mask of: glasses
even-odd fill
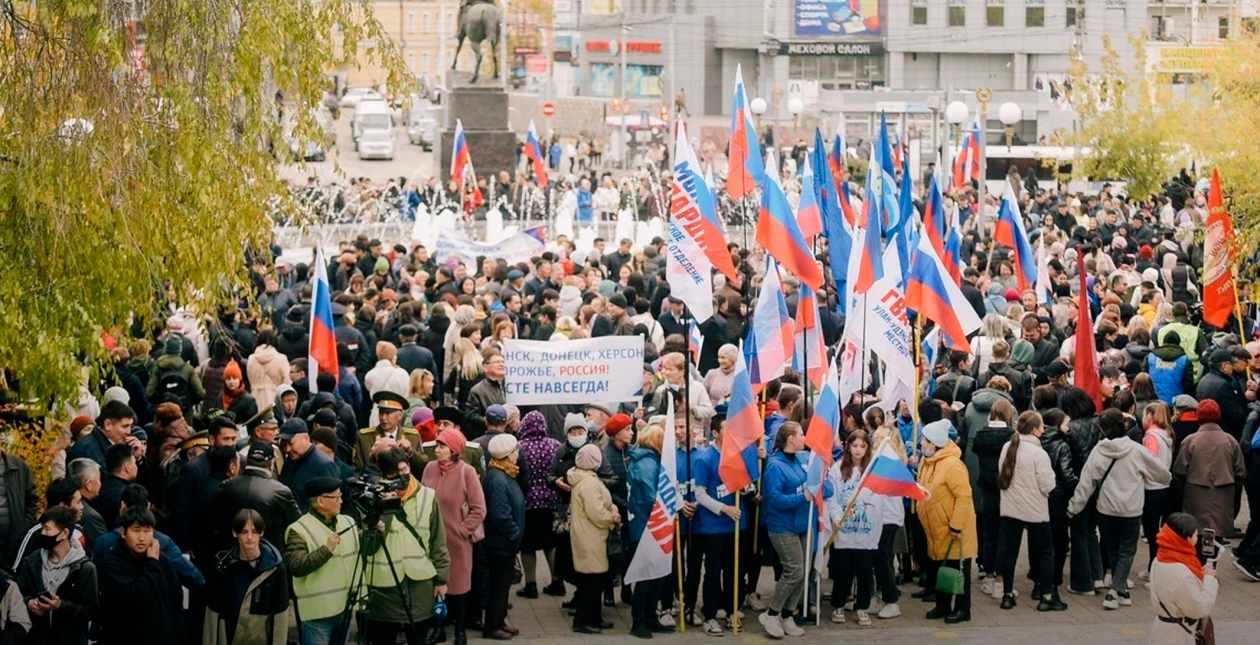
[[[342,501],[342,494],[338,492],[339,493],[333,493],[321,495],[320,494],[319,498],[334,501]]]

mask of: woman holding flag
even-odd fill
[[[872,492],[861,488],[863,475],[869,467],[873,454],[867,433],[861,429],[851,433],[846,439],[842,458],[830,468],[827,477],[836,493],[826,503],[827,516],[835,531],[830,563],[833,586],[831,596],[832,611],[831,622],[841,624],[845,622],[845,607],[856,576],[857,592],[854,605],[859,625],[868,626],[872,624],[868,613],[874,584],[873,575],[875,558],[878,551],[882,527],[883,500]]]
[[[801,636],[805,633],[793,620],[791,611],[798,606],[804,592],[806,571],[805,558],[810,518],[810,496],[804,491],[807,478],[806,459],[802,457],[805,446],[804,433],[799,423],[788,421],[781,425],[775,437],[774,450],[766,463],[762,484],[763,509],[762,514],[770,542],[780,558],[782,571],[767,609],[759,619],[770,638],[781,639],[784,635]],[[831,486],[826,484],[824,498],[831,496]]]
[[[947,624],[970,622],[971,564],[977,553],[976,516],[968,472],[961,458],[961,450],[948,436],[953,424],[946,420],[938,420],[923,427],[921,445],[923,460],[920,467],[919,483],[928,490],[928,498],[919,504],[918,513],[926,535],[929,560],[927,564],[929,584],[933,584],[941,567],[946,565],[959,567],[964,582],[963,593],[954,596],[937,590],[935,607],[926,614],[929,620],[944,619]]]

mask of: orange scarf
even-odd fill
[[[1156,557],[1157,561],[1165,563],[1179,563],[1185,566],[1202,581],[1204,577],[1203,567],[1198,558],[1195,545],[1180,536],[1165,524],[1157,535],[1158,552]]]

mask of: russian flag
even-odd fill
[[[847,224],[839,202],[840,193],[831,173],[825,172],[816,175],[824,235],[828,241],[828,256],[833,277],[836,287],[837,301],[842,315],[847,311],[847,296],[848,290],[847,271],[853,243],[851,227]],[[815,167],[826,167],[828,163],[820,130],[816,130],[815,148],[812,154],[816,162]]]
[[[796,218],[799,228],[806,241],[823,232],[823,227],[817,191],[817,180],[809,159],[807,156],[803,164],[802,183],[800,194],[800,200]]]
[[[907,288],[906,301],[909,308],[940,326],[948,344],[951,348],[970,353],[970,347],[966,336],[980,328],[980,320],[962,294],[958,285],[948,278],[948,273],[940,258],[936,256],[926,236],[921,236],[918,248],[913,260]]]
[[[546,165],[541,147],[540,141],[537,135],[533,118],[529,123],[529,128],[526,142],[524,147],[526,156],[530,160],[533,172],[539,187],[545,189],[548,185],[549,181],[546,170]],[[462,128],[458,132],[457,136],[462,136]]]
[[[736,365],[728,408],[728,416],[723,428],[724,435],[720,453],[719,476],[724,486],[731,491],[743,490],[753,483],[759,476],[756,451],[757,444],[764,436],[764,427],[752,388],[749,371],[744,356],[741,351],[736,360]]]
[[[625,574],[623,581],[627,584],[660,578],[668,575],[672,569],[675,544],[675,518],[680,506],[676,464],[677,457],[676,440],[672,428],[666,431],[661,450],[656,494],[644,531]],[[672,397],[666,397],[668,402],[666,416],[673,424],[674,408]]]
[[[1046,252],[1044,242],[1044,236],[1038,238],[1037,261],[1037,275],[1036,286],[1037,302],[1040,304],[1051,304],[1053,297],[1052,287],[1050,280],[1048,262],[1048,255]]]
[[[845,162],[845,158],[846,150],[842,132],[837,132],[833,140],[833,144],[828,159],[828,164],[833,175],[834,182],[838,185],[844,181],[844,174],[846,169]]]
[[[755,237],[755,241],[792,273],[803,283],[817,290],[823,286],[824,280],[805,237],[793,216],[785,194],[777,182],[767,181],[764,186]]]
[[[837,361],[830,361],[826,367],[824,386],[814,408],[814,413],[806,430],[805,445],[815,455],[823,461],[821,470],[824,475],[830,467],[834,439],[841,422],[841,407],[839,399],[839,381]],[[822,487],[820,482],[815,493],[820,497]]]
[[[794,335],[793,322],[789,316],[779,277],[778,266],[771,257],[766,257],[767,264],[761,290],[750,323],[745,351],[749,353],[748,368],[753,391],[759,393],[768,382],[782,375],[792,356]],[[767,186],[774,184],[768,181]]]
[[[484,203],[484,198],[479,187],[477,187],[470,151],[462,125],[462,121],[457,119],[456,129],[453,142],[451,168],[450,172],[452,180],[463,190],[465,186],[471,185],[473,189],[473,198],[475,203]]]
[[[994,242],[1006,246],[1014,251],[1012,258],[1021,293],[1037,281],[1037,266],[1012,185],[1008,182],[1003,182],[1004,188],[1003,196],[993,234]]]
[[[980,181],[980,132],[978,119],[964,138],[955,158],[953,172],[953,187],[960,188],[972,180]]]
[[[698,364],[700,354],[702,347],[702,337],[700,333],[699,327],[695,319],[690,318],[688,328],[688,350],[691,355],[693,361]]]
[[[750,193],[758,186],[766,182],[766,172],[742,77],[742,66],[737,66],[731,125],[731,135],[728,152],[727,191],[733,200],[741,199]]]
[[[917,501],[925,501],[926,495],[917,483],[913,475],[893,449],[885,441],[869,467],[861,487],[876,494],[897,497],[907,497]]]
[[[945,242],[945,254],[941,258],[947,270],[955,285],[960,287],[963,261],[961,257],[961,228],[958,218],[958,208],[956,204],[950,215],[948,231]]]
[[[876,193],[880,199],[880,208],[884,230],[891,232],[896,230],[901,220],[900,208],[897,198],[897,188],[895,176],[895,169],[887,131],[886,114],[881,112],[880,132],[874,153],[879,168],[877,177],[879,181],[876,187]]]
[[[934,172],[929,184],[924,207],[923,228],[934,249],[940,257],[944,257],[945,253],[944,245],[946,225],[944,210],[943,198],[937,176]]]
[[[861,243],[855,250],[861,255],[858,273],[853,281],[852,292],[858,295],[866,293],[874,283],[883,277],[881,242],[881,226],[879,214],[879,203],[874,193],[874,185],[876,181],[874,163],[868,167],[863,208]]]
[[[827,365],[827,351],[818,321],[818,304],[814,291],[802,284],[797,308],[792,365],[794,370],[805,375],[818,392],[824,387]]]
[[[891,232],[892,241],[897,251],[902,282],[898,285],[904,293],[906,275],[908,274],[911,251],[911,243],[909,235],[911,221],[916,218],[917,213],[913,204],[913,182],[911,178],[908,155],[902,155],[902,179],[899,189],[899,221]]]
[[[327,262],[321,247],[317,252],[315,263],[315,275],[312,292],[312,312],[309,336],[308,357],[309,368],[308,373],[315,374],[327,372],[337,376],[339,372],[336,343],[333,327],[332,306],[330,285],[327,273]],[[317,392],[316,378],[309,378],[311,394]]]

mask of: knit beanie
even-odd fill
[[[182,338],[177,334],[169,333],[164,342],[164,354],[169,355],[174,355],[178,356],[182,353],[183,345]]]
[[[243,379],[242,371],[238,363],[233,360],[228,363],[224,370],[223,375],[223,379]]]
[[[579,450],[575,458],[575,466],[580,469],[584,470],[593,471],[599,468],[602,462],[602,452],[599,447],[593,444],[588,444]]]
[[[1219,405],[1216,401],[1210,399],[1206,399],[1198,402],[1197,407],[1197,418],[1200,423],[1219,422],[1221,418],[1221,413]]]
[[[461,455],[466,447],[467,439],[460,431],[449,428],[440,432],[437,437],[436,441],[448,447],[456,455]]]

